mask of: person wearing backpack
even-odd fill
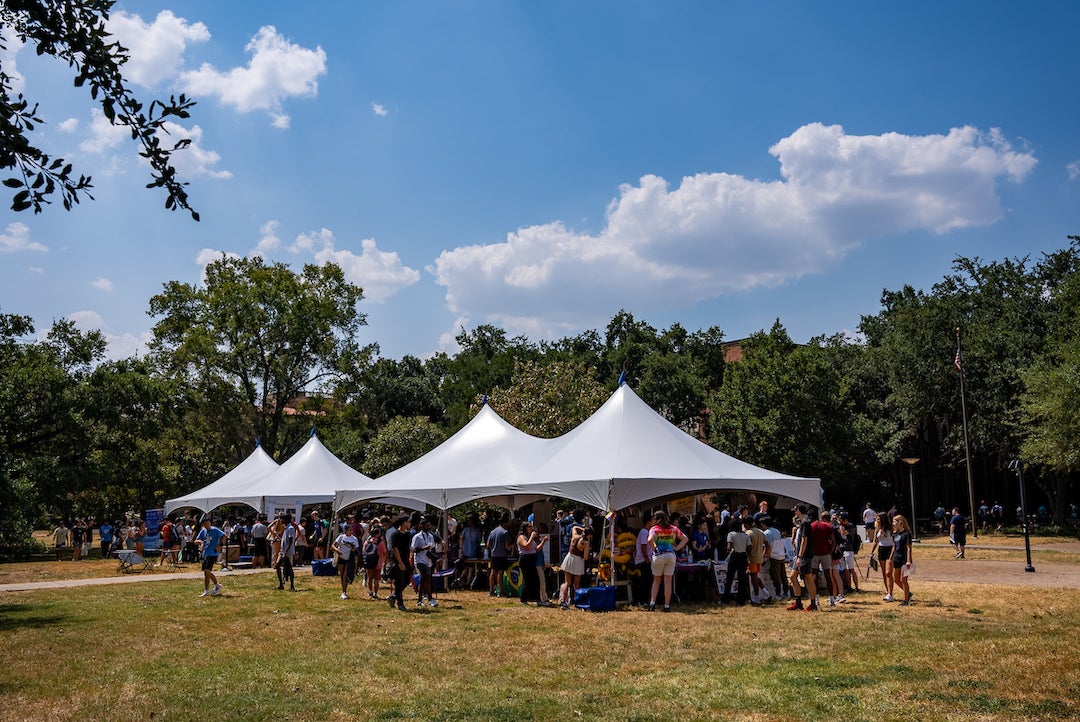
[[[284,590],[284,581],[288,579],[290,591],[296,591],[294,583],[295,579],[293,564],[293,559],[296,549],[296,528],[292,523],[292,514],[284,513],[280,518],[280,544],[275,561],[274,566],[279,583],[277,589]]]
[[[374,522],[370,528],[369,536],[363,547],[363,563],[365,571],[365,579],[370,598],[377,600],[383,566],[385,562],[387,552],[382,527]]]

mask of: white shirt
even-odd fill
[[[435,548],[434,536],[431,532],[419,531],[413,538],[411,542],[411,547],[414,557],[414,564],[421,565],[430,566],[431,562],[428,553]]]
[[[648,545],[649,531],[649,526],[644,526],[638,531],[637,540],[635,545],[634,564],[642,564],[651,561],[652,553],[651,547]],[[642,549],[643,545],[647,553],[643,556]]]
[[[870,508],[864,509],[863,515],[864,525],[873,525],[876,518],[876,513]]]

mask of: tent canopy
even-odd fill
[[[177,509],[195,508],[205,513],[221,505],[247,503],[241,496],[241,492],[279,468],[278,464],[258,445],[255,450],[240,464],[214,482],[202,488],[183,496],[165,501],[165,514],[168,515]]]
[[[430,505],[444,509],[481,498],[505,507],[523,505],[544,497],[545,493],[516,496],[513,483],[545,459],[554,440],[538,438],[522,432],[504,420],[486,403],[477,415],[451,437],[425,455],[363,486],[352,488],[338,488],[334,506],[339,509],[376,497],[408,498],[421,505]]]
[[[377,480],[362,490],[339,489],[334,505],[339,509],[377,493],[415,499],[445,509],[470,500],[486,499],[505,506],[514,507],[555,495],[601,509],[619,509],[643,502],[705,491],[744,491],[777,495],[782,500],[822,504],[821,480],[779,474],[733,458],[697,440],[671,424],[642,401],[627,385],[622,386],[588,419],[569,433],[555,439],[537,439],[512,427],[487,406],[459,432],[425,456]]]

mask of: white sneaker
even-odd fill
[[[210,591],[208,590],[204,590],[204,592],[197,596],[201,597],[205,597],[210,595]]]
[[[429,606],[434,608],[438,606],[438,604],[437,600],[433,599],[429,599]]]
[[[215,596],[220,594],[222,588],[220,583],[216,583],[211,592],[211,596]]]
[[[836,602],[839,603],[844,603],[847,601],[845,596],[841,595],[836,598]]]
[[[348,597],[347,593],[343,593],[345,592],[341,593],[340,598],[342,600],[346,600],[349,598]]]
[[[894,599],[892,595],[891,594],[887,594],[883,597],[883,601],[890,602],[894,601]]]

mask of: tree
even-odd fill
[[[470,409],[478,396],[489,393],[497,386],[505,386],[511,383],[515,360],[535,358],[539,356],[536,346],[523,337],[508,339],[504,330],[484,323],[471,332],[462,329],[455,340],[462,349],[452,358],[436,356],[428,363],[442,371],[441,395],[445,412],[445,422],[448,428],[460,428],[470,419]]]
[[[710,397],[711,421],[710,443],[720,450],[751,463],[784,473],[821,478],[826,490],[850,494],[851,444],[851,405],[840,369],[830,355],[829,346],[837,340],[815,339],[805,346],[796,345],[778,321],[768,333],[758,332],[743,342],[743,359],[727,368],[723,386]]]
[[[150,301],[150,315],[162,318],[154,325],[151,347],[163,369],[189,379],[196,389],[222,381],[236,387],[252,415],[253,432],[271,456],[282,451],[281,430],[287,407],[301,391],[350,373],[367,364],[373,348],[358,346],[354,335],[367,322],[356,306],[364,296],[361,288],[346,281],[342,270],[336,264],[307,265],[297,274],[281,263],[267,264],[260,258],[241,259],[223,258],[208,264],[202,287],[172,281]]]
[[[368,446],[366,457],[361,470],[372,477],[381,476],[413,461],[442,443],[448,437],[440,428],[424,417],[395,417],[377,432]]]
[[[165,188],[167,210],[185,209],[197,222],[200,215],[189,206],[186,184],[178,179],[170,158],[172,153],[190,146],[190,138],[179,139],[169,148],[161,142],[167,120],[188,118],[194,102],[183,95],[170,97],[168,102],[153,100],[147,108],[128,88],[121,69],[128,58],[127,52],[105,29],[114,0],[6,0],[0,4],[0,29],[35,47],[39,55],[49,55],[65,62],[75,71],[74,85],[89,87],[90,97],[100,104],[103,114],[112,124],[127,127],[151,169],[152,182],[146,186]],[[90,197],[91,177],[82,175],[75,177],[72,165],[49,155],[34,144],[33,134],[42,121],[38,114],[38,106],[14,90],[12,78],[0,67],[0,170],[15,172],[2,183],[14,191],[11,207],[15,212],[30,209],[39,214],[55,192],[60,194],[63,206],[69,210],[84,196]]]
[[[608,397],[608,391],[595,380],[594,376],[582,362],[571,360],[546,363],[534,361],[517,361],[515,365],[512,384],[493,389],[488,401],[492,408],[508,422],[522,431],[537,436],[551,438],[568,432],[590,416]]]

